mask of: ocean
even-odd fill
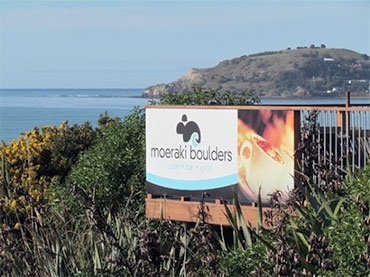
[[[67,120],[69,125],[78,124],[89,122],[95,127],[99,116],[107,111],[110,116],[123,118],[128,115],[135,106],[142,107],[149,103],[150,99],[142,98],[143,89],[135,89],[0,89],[0,141],[4,140],[7,144],[13,139],[17,139],[23,132],[32,130],[35,127],[39,127],[47,125],[52,126],[59,126],[63,121]],[[261,99],[262,104],[297,105],[332,104],[345,104],[345,98],[332,99],[334,98],[289,99]],[[351,103],[357,103],[370,104],[370,98],[351,99]]]
[[[100,115],[106,112],[111,116],[123,118],[129,114],[132,109],[136,106],[144,107],[150,100],[141,97],[143,89],[0,89],[0,139],[8,143],[13,139],[17,139],[23,132],[32,130],[35,127],[39,127],[47,125],[52,126],[59,126],[63,121],[67,120],[69,125],[78,124],[82,124],[88,121],[95,127]]]

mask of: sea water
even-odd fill
[[[17,139],[23,132],[32,130],[34,127],[51,126],[59,126],[62,122],[67,120],[69,125],[78,124],[82,124],[89,121],[95,127],[100,116],[106,112],[111,116],[123,118],[129,114],[135,106],[142,107],[149,103],[149,100],[141,97],[143,89],[0,89],[0,139],[8,143],[13,139]]]
[[[0,89],[0,141],[4,140],[7,144],[13,139],[17,139],[24,131],[31,131],[34,127],[51,126],[58,126],[63,122],[67,120],[69,125],[78,124],[89,122],[95,127],[100,115],[106,112],[111,116],[123,118],[129,114],[135,106],[142,107],[149,103],[151,99],[141,98],[143,89]],[[261,99],[262,105],[294,105],[337,104],[345,104],[345,98],[337,98],[329,97],[327,98],[293,99]],[[370,104],[370,97],[355,99],[351,99],[351,103]]]

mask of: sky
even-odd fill
[[[345,48],[364,54],[370,55],[370,0],[346,1],[321,0],[259,1],[216,1],[161,1],[123,0],[119,1],[75,0],[0,0],[0,88],[144,88],[153,85],[175,81],[192,68],[207,68],[215,66],[221,61],[266,51],[275,51],[304,46],[325,44],[327,48]]]

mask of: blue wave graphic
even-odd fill
[[[199,140],[199,135],[197,133],[193,133],[191,137],[191,142],[194,147],[196,147],[200,144],[196,141]]]
[[[194,190],[215,189],[220,188],[238,183],[238,178],[237,174],[233,174],[228,176],[217,178],[202,180],[183,180],[167,178],[156,175],[146,171],[146,179],[148,182],[168,188],[182,190]]]

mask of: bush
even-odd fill
[[[3,185],[0,191],[0,196],[2,199],[1,207],[5,213],[8,222],[17,223],[22,223],[26,213],[30,206],[31,202],[39,203],[41,204],[48,201],[45,197],[50,184],[50,177],[43,174],[51,159],[44,154],[50,152],[50,143],[65,126],[63,123],[59,128],[46,126],[40,129],[35,127],[32,131],[24,133],[18,140],[14,140],[8,145],[4,143],[0,148],[0,152],[2,156],[3,172],[7,171],[8,175],[1,174],[0,181],[4,184],[11,184],[11,187]],[[13,218],[16,214],[19,218]]]
[[[95,143],[79,157],[78,163],[73,168],[68,178],[69,183],[74,183],[87,190],[90,194],[94,194],[98,205],[108,210],[112,209],[116,211],[125,204],[125,199],[132,194],[140,193],[140,202],[143,202],[145,191],[145,119],[143,111],[137,108],[123,120],[117,118],[109,120],[104,120],[104,124],[99,127]]]
[[[370,274],[370,213],[369,209],[370,197],[369,190],[370,192],[370,163],[369,165],[356,175],[354,179],[350,178],[347,179],[348,187],[348,191],[346,195],[344,204],[338,221],[336,225],[326,231],[326,235],[329,239],[329,243],[333,246],[334,257],[338,262],[338,267],[337,271],[339,275],[364,276]]]
[[[66,177],[74,164],[77,162],[79,154],[88,149],[93,144],[96,137],[96,131],[92,127],[90,123],[87,122],[81,125],[74,124],[73,126],[67,126],[61,130],[53,139],[50,144],[50,148],[48,150],[48,154],[49,158],[44,162],[48,162],[48,164],[41,173],[42,174],[54,178],[58,177],[59,184],[63,184]]]
[[[273,265],[267,258],[267,248],[264,244],[259,241],[257,241],[246,249],[238,249],[225,252],[221,253],[220,269],[220,273],[225,274],[225,276],[270,276],[271,274]]]
[[[260,100],[247,90],[244,90],[241,94],[236,94],[229,91],[222,92],[222,91],[211,89],[205,89],[198,87],[194,87],[192,93],[181,93],[183,94],[170,93],[165,95],[160,99],[159,104],[166,105],[252,105],[260,102]]]

